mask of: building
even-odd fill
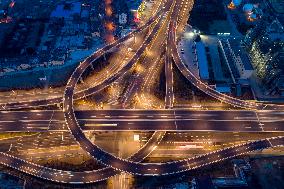
[[[234,9],[239,6],[241,5],[242,1],[243,0],[232,0],[228,6],[228,8],[233,9]]]
[[[127,6],[131,9],[133,10],[137,10],[139,6],[140,6],[143,1],[144,0],[130,0],[126,1]]]
[[[215,189],[214,185],[213,184],[212,180],[210,176],[204,176],[202,177],[201,177],[193,179],[192,184],[192,185],[191,189]]]
[[[266,32],[267,35],[268,33],[270,40],[274,41],[277,40],[279,40],[284,41],[284,28],[283,26],[278,19],[274,19],[276,20],[273,20],[271,24],[267,27]]]
[[[282,25],[278,20],[279,19],[275,19],[268,22],[268,21],[264,24],[266,28],[263,28],[263,32],[259,32],[257,38],[253,41],[251,41],[251,47],[249,50],[249,54],[258,77],[262,82],[264,88],[266,89],[264,93],[266,95],[274,95],[279,94],[284,97],[283,90],[284,66],[283,64],[284,60],[284,29]],[[257,34],[257,31],[254,32]]]
[[[80,16],[81,10],[81,3],[79,2],[69,3],[65,2],[67,3],[59,4],[56,8],[51,14],[50,18],[53,19],[60,19],[69,20],[73,20],[73,17],[77,15],[78,16]]]
[[[248,49],[251,49],[253,43],[259,38],[263,36],[266,32],[266,30],[269,25],[272,21],[269,17],[265,16],[261,18],[254,28],[250,29],[242,40],[241,42],[242,46]]]
[[[127,22],[127,14],[123,13],[119,14],[119,23],[122,24],[126,24]]]
[[[251,61],[248,55],[245,51],[241,46],[241,44],[239,40],[235,38],[234,39],[230,38],[231,39],[224,39],[219,41],[219,44],[222,50],[224,56],[229,68],[231,74],[235,84],[236,82],[237,84],[236,80],[244,80],[249,79],[254,72],[254,69],[252,65],[251,66]]]
[[[203,42],[201,41],[197,42],[196,41],[196,45],[197,57],[198,63],[199,75],[201,79],[206,81],[209,80],[209,76],[208,63],[206,53],[205,46]]]
[[[251,168],[250,164],[242,159],[236,159],[232,160],[234,172],[234,176],[224,177],[212,178],[209,176],[204,176],[197,178],[192,179],[191,189],[217,189],[226,188],[243,189],[248,187],[248,183],[247,181],[248,175],[251,170]]]
[[[232,94],[231,87],[229,85],[225,84],[216,84],[216,85],[215,89],[219,92],[224,94],[228,94],[228,95]]]
[[[243,11],[248,14],[252,13],[254,9],[255,8],[253,4],[248,3],[243,6]]]
[[[253,73],[254,70],[251,64],[250,58],[249,58],[248,54],[244,51],[240,45],[239,41],[234,39],[228,39],[228,46],[230,50],[231,55],[233,58],[233,60],[238,70],[240,77],[240,79],[249,79]]]

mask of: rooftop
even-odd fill
[[[55,10],[51,13],[51,17],[56,18],[72,19],[72,17],[76,14],[80,14],[81,10],[81,3],[79,2],[76,2],[72,3],[66,3],[58,5]]]
[[[197,42],[196,45],[197,54],[198,58],[198,63],[199,71],[201,79],[209,79],[208,65],[205,49],[205,45],[201,42]]]
[[[229,39],[230,46],[232,49],[235,55],[235,56],[239,56],[241,59],[244,66],[245,70],[253,70],[253,68],[250,61],[249,57],[244,51],[240,45],[240,41],[236,39]]]

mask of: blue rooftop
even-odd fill
[[[81,3],[79,2],[75,2],[73,3],[66,3],[58,5],[55,10],[51,13],[51,17],[55,18],[59,18],[72,19],[73,15],[78,14],[80,15],[81,9]]]
[[[208,64],[205,50],[205,45],[201,42],[197,42],[196,45],[197,54],[198,60],[199,74],[201,79],[206,80],[210,79],[209,78]]]

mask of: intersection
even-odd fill
[[[284,120],[283,105],[269,103],[246,101],[220,93],[194,76],[181,60],[177,46],[179,28],[183,27],[181,18],[192,5],[192,1],[180,0],[167,0],[161,4],[160,10],[143,25],[136,30],[95,52],[79,64],[72,74],[67,83],[63,96],[54,98],[4,103],[0,105],[0,131],[5,132],[23,131],[28,132],[40,132],[57,131],[70,132],[80,147],[94,159],[103,164],[105,168],[91,171],[77,172],[58,170],[38,165],[2,152],[0,153],[1,159],[0,163],[9,167],[34,176],[52,181],[72,184],[97,182],[108,178],[122,172],[127,172],[135,175],[154,176],[174,174],[198,168],[251,152],[284,145],[283,128]],[[143,110],[133,109],[83,110],[74,110],[74,101],[91,95],[101,91],[123,76],[136,65],[142,56],[158,43],[164,45],[157,51],[158,57],[164,57],[166,82],[166,91],[164,108],[159,110],[151,109]],[[182,132],[189,131],[228,132],[277,132],[280,136],[253,141],[212,152],[192,158],[164,163],[143,163],[143,161],[158,145],[167,131],[178,131]],[[121,46],[125,42],[146,31],[146,37],[131,58],[114,71],[109,70],[101,80],[96,81],[95,85],[84,90],[76,91],[76,87],[84,72],[99,58],[114,48]],[[155,131],[148,142],[128,159],[123,159],[108,152],[93,143],[86,137],[84,131]],[[240,110],[197,110],[175,109],[173,105],[175,100],[173,88],[173,64],[175,64],[182,75],[199,90],[219,101],[242,109]],[[122,100],[122,108],[141,88],[141,84],[137,81],[146,77],[147,73],[135,75],[136,79],[134,84],[127,91]],[[32,108],[46,107],[59,104],[63,106],[61,110],[30,110]],[[142,63],[151,67],[160,62],[146,57]]]

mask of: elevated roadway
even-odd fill
[[[122,159],[111,154],[105,151],[89,141],[86,137],[79,123],[88,124],[99,124],[113,121],[120,124],[123,131],[127,128],[124,120],[113,112],[102,116],[110,116],[100,120],[98,115],[103,113],[96,113],[95,120],[84,118],[76,120],[76,116],[80,117],[80,112],[77,116],[73,108],[73,100],[82,98],[86,96],[102,90],[118,78],[125,74],[137,61],[160,29],[162,24],[165,20],[170,21],[168,41],[168,45],[171,50],[172,56],[177,66],[184,76],[203,92],[223,102],[239,107],[257,111],[266,109],[279,110],[283,110],[283,106],[272,105],[268,105],[260,103],[244,101],[219,93],[215,90],[196,78],[190,71],[186,69],[178,54],[176,44],[176,21],[184,0],[177,0],[172,4],[169,0],[160,12],[161,16],[158,14],[151,19],[143,26],[137,30],[94,53],[80,64],[73,73],[67,84],[64,95],[63,102],[65,124],[83,150],[84,150],[91,156],[108,167],[97,171],[81,172],[75,172],[52,169],[34,164],[17,158],[4,153],[0,153],[0,163],[29,174],[42,178],[58,182],[73,183],[85,183],[94,182],[105,179],[116,174],[120,171],[128,172],[137,175],[149,175],[153,176],[173,174],[198,168],[204,166],[253,151],[278,146],[283,146],[284,142],[284,137],[278,137],[251,142],[213,152],[192,158],[176,161],[164,163],[140,163],[156,146],[162,138],[166,129],[160,126],[161,131],[155,132],[150,140],[145,147],[141,149],[129,159]],[[117,73],[112,75],[97,85],[84,91],[74,92],[77,83],[84,71],[98,58],[113,48],[121,44],[152,24],[154,24],[154,28],[146,38],[138,50],[127,64],[120,69]],[[196,125],[206,128],[220,128],[218,121],[226,122],[231,120],[220,119],[219,115],[210,115],[211,118],[215,116],[218,120],[211,119],[212,124],[204,127],[204,122],[209,123],[210,119],[205,121],[198,118],[186,117],[191,115],[178,115],[174,110],[174,114],[159,120],[161,125],[171,122],[175,125],[175,129],[186,128],[183,124],[190,125]],[[241,116],[235,116],[234,120],[237,124],[233,125],[233,129],[238,126],[240,121],[258,124],[253,130],[265,131],[264,123],[268,120],[272,128],[282,128],[274,123],[283,124],[283,119],[278,120],[262,119],[257,112],[254,117],[249,113],[248,120]],[[62,98],[54,98],[45,100],[2,104],[2,109],[11,109],[35,107],[61,103]],[[1,114],[5,119],[1,120],[4,126],[9,124],[13,125],[15,120],[4,120],[9,117],[3,115],[15,112],[1,112]],[[29,120],[25,120],[28,116],[24,115],[23,120],[23,124],[33,124],[38,121],[38,124],[47,120],[37,120],[33,118]],[[54,116],[62,117],[53,110],[48,127],[53,123]],[[151,116],[146,114],[139,119],[133,119],[134,123],[146,121],[145,117]],[[138,124],[138,128],[132,128],[133,130],[145,127]],[[167,20],[166,15],[171,15],[171,19]],[[155,123],[152,116],[151,122]],[[16,117],[20,115],[16,112]],[[128,119],[129,114],[125,117]],[[97,125],[93,127],[97,128]]]
[[[120,172],[110,168],[104,168],[99,170],[79,172],[67,171],[49,168],[23,160],[5,153],[0,152],[0,164],[4,165],[30,175],[55,182],[74,184],[92,183],[107,179],[108,178]],[[248,142],[243,144],[208,153],[203,155],[197,156],[193,158],[189,158],[184,160],[175,162],[171,162],[164,164],[147,164],[151,167],[155,168],[156,170],[154,175],[158,175],[166,170],[170,170],[168,172],[173,169],[177,172],[187,171],[192,170],[212,164],[221,161],[251,152],[265,149],[275,147],[283,147],[284,143],[284,137],[278,137],[276,138],[270,138],[257,141]],[[133,160],[137,160],[141,157],[133,158]],[[155,138],[152,142],[156,143]],[[146,150],[146,154],[150,151]],[[157,136],[157,141],[159,137],[161,136]],[[152,145],[149,143],[150,147]]]
[[[185,131],[238,132],[284,132],[284,116],[283,112],[277,111],[258,111],[256,114],[254,111],[238,110],[217,111],[207,110],[200,111],[186,110],[168,110],[93,110],[75,111],[75,115],[81,128],[85,131],[91,130],[124,131]],[[64,118],[63,112],[59,110],[32,110],[30,111],[0,111],[0,132],[7,132],[28,131],[32,132],[59,131],[68,131]]]
[[[86,61],[86,65],[82,64],[74,72],[68,83],[65,91],[64,102],[64,113],[66,124],[68,128],[80,146],[84,150],[92,157],[103,164],[111,167],[115,169],[137,175],[163,175],[172,174],[188,170],[193,167],[198,167],[205,164],[209,164],[205,161],[216,162],[218,158],[225,159],[223,158],[227,156],[232,157],[235,155],[235,150],[241,153],[265,147],[271,146],[269,142],[265,141],[261,141],[253,143],[248,146],[240,146],[233,150],[231,149],[225,149],[215,153],[217,154],[212,154],[208,157],[201,156],[199,159],[190,159],[173,162],[162,163],[154,164],[146,164],[135,162],[117,157],[105,151],[98,146],[92,143],[88,140],[84,134],[82,129],[79,124],[74,113],[73,105],[73,101],[74,89],[81,75],[89,64]],[[175,20],[180,7],[181,1],[177,0],[175,3],[174,8],[172,15],[172,20]],[[160,27],[159,23],[153,30],[155,34]],[[150,41],[144,44],[145,48]]]
[[[166,88],[165,103],[165,107],[168,108],[173,108],[174,102],[174,93],[173,86],[174,88],[173,73],[173,67],[171,53],[171,48],[167,45],[171,42],[170,39],[169,34],[167,37],[167,38],[166,56],[165,57],[165,68],[166,84]]]
[[[107,52],[120,45],[132,38],[137,34],[145,30],[150,28],[150,26],[159,20],[161,20],[161,15],[163,15],[166,11],[167,7],[162,5],[161,3],[160,10],[142,26],[136,30],[123,37],[108,45],[102,48],[95,52],[87,58],[82,62],[88,62],[88,66],[89,65],[95,61]],[[53,97],[45,99],[31,100],[27,101],[11,102],[0,104],[0,110],[19,109],[36,107],[43,106],[53,105],[62,103],[62,97],[58,96],[60,97]],[[109,77],[101,82],[100,84],[93,86],[81,91],[76,92],[74,96],[74,99],[80,99],[95,93],[99,91],[107,86],[107,84],[112,82],[113,75],[109,75]],[[130,64],[130,60],[126,65]],[[145,39],[144,43],[147,40]],[[141,53],[137,53],[135,54],[139,54]]]
[[[176,32],[177,25],[175,20],[173,20],[170,24],[170,28],[168,34],[170,39],[168,45],[172,50],[172,56],[176,65],[181,73],[182,73],[184,77],[200,90],[206,94],[222,102],[238,107],[246,109],[257,110],[265,110],[263,109],[272,110],[283,110],[284,106],[283,105],[271,104],[266,104],[259,102],[255,102],[243,100],[234,97],[218,92],[218,91],[202,81],[198,78],[186,67],[178,53],[178,51],[176,43],[177,39]]]

